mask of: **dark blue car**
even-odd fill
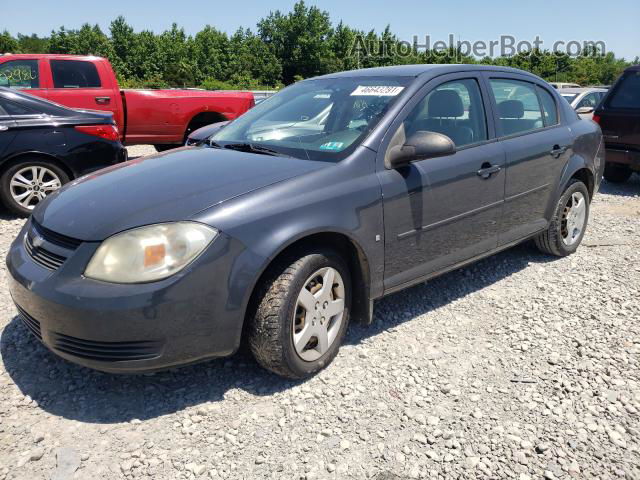
[[[587,227],[590,202],[599,186],[604,166],[601,131],[594,122],[581,120],[547,83],[533,75],[513,69],[470,65],[413,65],[339,73],[295,83],[217,131],[201,147],[189,147],[116,166],[78,180],[52,194],[38,206],[7,254],[11,293],[26,326],[52,351],[71,361],[109,372],[150,371],[232,354],[245,336],[258,362],[281,375],[300,379],[318,371],[334,359],[350,320],[370,323],[374,300],[532,238],[545,254],[567,256],[578,248]]]

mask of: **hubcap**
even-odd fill
[[[57,174],[48,168],[41,166],[30,166],[22,169],[14,174],[10,181],[10,192],[14,201],[23,207],[31,210],[50,193],[61,187],[61,181]]]
[[[586,218],[586,199],[582,192],[576,192],[571,195],[565,207],[563,213],[561,227],[561,234],[562,240],[565,245],[570,246],[577,242],[584,230]]]
[[[292,330],[293,342],[295,349],[300,358],[306,361],[315,361],[327,352],[337,338],[343,320],[345,305],[345,287],[340,273],[335,268],[327,267],[317,271],[307,279],[304,286],[299,294],[294,315]]]

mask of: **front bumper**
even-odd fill
[[[235,255],[243,251],[242,246],[221,234],[206,251],[184,270],[167,279],[153,283],[129,285],[113,284],[84,278],[81,274],[100,243],[83,241],[72,251],[61,247],[65,242],[46,234],[40,236],[35,254],[31,243],[25,244],[27,236],[42,233],[44,229],[35,227],[30,219],[12,245],[7,257],[10,292],[23,322],[42,343],[59,356],[76,363],[102,371],[124,373],[137,373],[158,370],[231,354],[238,348],[242,326],[244,307],[228,289],[229,277]]]

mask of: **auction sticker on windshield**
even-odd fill
[[[359,85],[351,94],[351,96],[396,96],[403,91],[404,87],[398,86],[377,86],[369,85],[365,86]]]
[[[341,150],[344,144],[343,142],[329,142],[320,146],[320,149],[325,150]]]

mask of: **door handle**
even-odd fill
[[[95,102],[100,105],[106,105],[110,104],[110,102],[111,98],[107,96],[105,97],[95,97]]]
[[[558,158],[564,153],[565,153],[568,147],[561,147],[558,145],[554,145],[551,151],[549,152],[553,157]]]
[[[477,175],[484,179],[489,179],[494,173],[498,173],[501,169],[501,166],[497,165],[491,165],[490,163],[486,162],[482,164],[481,169],[477,171]]]
[[[0,125],[0,131],[5,131],[9,130],[9,127],[5,125]]]

